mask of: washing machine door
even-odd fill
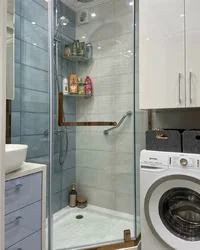
[[[145,198],[145,207],[144,205],[146,220],[151,230],[155,237],[165,246],[169,249],[184,250],[195,250],[200,249],[200,180],[194,177],[182,175],[171,175],[162,178],[153,183],[153,184],[148,191]]]

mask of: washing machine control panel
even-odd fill
[[[178,156],[172,156],[171,159],[171,167],[180,168],[188,168],[199,169],[200,171],[200,158],[199,160],[196,156],[195,158],[193,157],[181,155],[176,155]]]

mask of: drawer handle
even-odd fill
[[[6,227],[11,225],[14,224],[19,223],[22,218],[23,220],[23,217],[21,216],[19,216],[15,218],[16,219],[12,221],[5,224]]]
[[[17,184],[16,186],[8,189],[6,189],[6,192],[13,190],[17,190],[21,188],[23,185],[21,184]]]

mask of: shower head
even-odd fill
[[[67,26],[69,23],[69,19],[64,16],[61,16],[57,25],[55,31],[54,35],[56,36],[59,28],[62,26]]]
[[[95,0],[76,0],[79,2],[84,3],[88,3],[93,1]]]
[[[59,23],[57,24],[60,25],[64,26],[68,25],[69,21],[69,19],[64,16],[63,15],[60,19]]]

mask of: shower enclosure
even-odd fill
[[[47,195],[47,250],[80,249],[99,249],[102,245],[115,249],[137,246],[140,238],[139,191],[139,154],[144,147],[144,133],[148,125],[148,119],[147,114],[138,108],[138,13],[138,1],[124,0],[57,0],[48,2],[49,56],[49,102],[50,110],[49,128],[44,133],[49,142],[49,159]],[[83,209],[77,207],[73,208],[69,207],[70,193],[73,184],[76,184],[77,197],[87,199],[87,207]],[[70,80],[71,76],[76,76],[84,87],[82,94],[74,93],[71,88],[72,84]],[[88,75],[92,81],[92,94],[86,94],[85,80]],[[69,86],[69,95],[63,95],[63,78],[68,78]]]

